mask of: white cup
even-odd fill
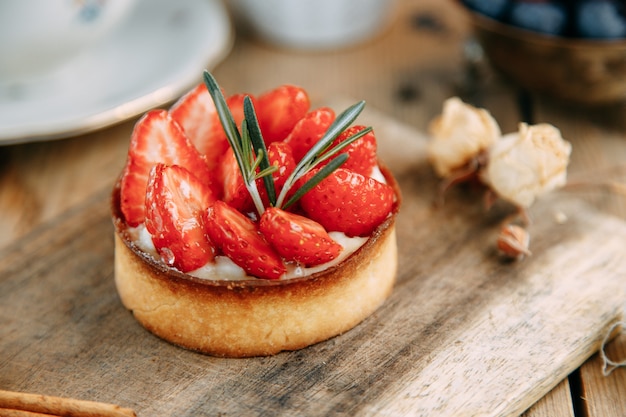
[[[24,81],[40,78],[57,70],[107,36],[120,24],[133,8],[135,1],[131,0],[0,0],[0,83],[8,83]]]
[[[395,0],[231,0],[235,11],[254,32],[267,41],[284,47],[306,49],[329,49],[353,45],[371,38],[384,29],[390,18]]]

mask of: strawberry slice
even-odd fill
[[[294,159],[299,162],[302,158],[319,140],[329,128],[335,118],[335,114],[333,110],[327,107],[324,107],[313,110],[308,113],[298,122],[285,140],[291,147]]]
[[[371,176],[373,170],[377,165],[377,143],[373,131],[369,132],[346,147],[340,152],[348,154],[348,159],[341,167],[361,174],[367,176]],[[347,129],[339,135],[332,145],[335,146],[351,136],[366,128],[363,126],[357,125]],[[323,162],[320,166],[326,165]]]
[[[184,272],[192,271],[202,266],[214,258],[214,249],[204,234],[204,213],[215,199],[209,187],[183,167],[175,165],[169,166],[162,164],[156,164],[150,173],[146,195],[146,211],[145,226],[152,236],[153,243],[164,262]]]
[[[143,222],[145,217],[145,197],[149,174],[152,167],[158,163],[169,165],[180,165],[192,172],[203,182],[211,187],[212,177],[205,158],[198,151],[189,140],[181,128],[169,115],[166,110],[153,110],[146,113],[136,124],[131,136],[127,160],[121,179],[121,209],[129,226],[136,226]]]
[[[219,165],[223,155],[230,146],[222,126],[212,98],[205,84],[201,83],[178,100],[169,110],[171,116],[183,129],[191,141],[201,154],[205,155],[210,168],[214,168]],[[243,100],[246,94],[236,94],[228,97],[226,101],[235,122],[239,127],[244,118],[243,107]],[[255,97],[248,95],[254,103]]]
[[[217,177],[222,187],[222,200],[234,208],[243,213],[254,211],[254,204],[244,181],[233,150],[229,147],[223,156],[222,161],[217,170]]]
[[[301,207],[310,218],[318,222],[328,231],[340,231],[349,236],[368,236],[388,215],[392,208],[394,200],[394,191],[390,186],[358,173],[343,168],[339,168],[314,187],[300,199]],[[305,177],[308,178],[318,170],[313,170]]]
[[[267,209],[260,218],[260,230],[267,240],[284,259],[291,261],[295,261],[308,267],[326,263],[336,258],[344,248],[330,237],[322,225],[308,218],[273,207]]]
[[[310,106],[310,100],[305,90],[299,87],[290,85],[283,85],[259,96],[255,108],[261,130],[264,140],[268,145],[275,141],[280,141],[285,139],[293,129],[298,121],[304,117],[308,111]]]
[[[281,141],[271,143],[267,148],[269,163],[279,168],[272,175],[274,182],[276,195],[279,194],[287,179],[295,169],[296,165],[291,148],[287,143]],[[270,205],[263,179],[262,178],[257,180],[257,185],[265,207]]]
[[[253,201],[246,187],[235,157],[233,149],[229,148],[222,159],[222,162],[218,170],[218,177],[223,187],[223,200],[231,206],[243,213],[249,213],[255,210]],[[268,157],[271,164],[279,168],[272,174],[274,181],[276,194],[278,194],[289,176],[294,170],[296,165],[289,145],[283,142],[274,142],[267,147]],[[265,207],[270,205],[263,179],[256,179],[256,185]]]
[[[183,129],[191,141],[201,153],[207,155],[215,145],[212,140],[216,133],[221,127],[216,109],[213,100],[203,82],[184,95],[170,108],[169,112],[171,116]],[[227,146],[228,142],[223,145]],[[223,151],[227,148],[223,147]]]
[[[205,213],[205,230],[213,244],[248,274],[259,278],[272,279],[277,279],[287,271],[281,258],[264,239],[257,229],[257,225],[244,215],[221,200],[217,200]]]

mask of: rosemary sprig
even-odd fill
[[[351,106],[339,115],[322,137],[306,154],[301,160],[286,181],[277,198],[272,173],[276,171],[278,167],[271,165],[253,105],[249,97],[244,97],[244,118],[240,132],[237,127],[223,95],[215,79],[209,72],[204,71],[204,81],[214,101],[219,118],[233,151],[246,186],[253,200],[258,213],[262,215],[265,209],[256,184],[257,179],[262,178],[271,205],[281,208],[286,208],[293,204],[307,192],[333,172],[347,160],[348,154],[336,155],[351,143],[373,130],[368,127],[347,138],[340,143],[333,146],[335,139],[354,122],[365,106],[365,102],[361,101]],[[300,179],[305,176],[321,163],[333,158],[305,183],[285,202],[289,191],[296,183]]]
[[[318,165],[322,162],[327,160],[333,157],[351,143],[373,130],[370,127],[366,128],[347,138],[337,145],[332,147],[333,143],[338,136],[354,122],[365,106],[365,101],[360,101],[347,109],[340,114],[322,137],[305,155],[298,164],[286,181],[276,202],[276,206],[282,207],[288,192],[298,180],[306,175]],[[296,202],[299,198],[325,178],[347,160],[347,153],[339,156],[330,162],[308,181],[284,204],[284,209]]]
[[[232,148],[247,189],[251,196],[257,210],[260,215],[264,212],[265,208],[256,184],[256,179],[269,177],[273,187],[273,179],[271,174],[278,168],[270,165],[265,146],[263,142],[251,102],[248,97],[244,102],[244,109],[246,116],[242,123],[241,134],[238,129],[219,86],[214,78],[209,72],[204,71],[204,81],[215,104],[218,115],[230,145]],[[258,167],[262,168],[260,172],[256,172]]]
[[[261,169],[261,173],[271,170],[272,171],[267,173],[269,174],[277,170],[278,168],[271,165],[269,161],[269,155],[267,151],[253,105],[251,100],[247,95],[244,99],[244,115],[250,135],[253,148],[257,150],[257,156],[260,160],[259,167]],[[275,185],[272,175],[258,175],[263,178],[269,201],[271,205],[275,205],[276,201]],[[261,157],[264,155],[268,157]]]

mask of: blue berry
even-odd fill
[[[568,14],[566,9],[561,3],[555,2],[521,1],[516,1],[512,6],[510,13],[510,22],[514,25],[529,30],[551,35],[560,35],[565,31],[568,21]]]
[[[579,5],[577,10],[576,25],[579,35],[588,38],[622,38],[626,36],[626,17],[624,14],[624,8],[620,1],[612,0],[584,0]]]
[[[468,7],[482,14],[495,19],[500,19],[504,14],[511,0],[463,0],[463,3]]]

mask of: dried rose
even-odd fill
[[[443,112],[430,123],[429,130],[432,137],[428,146],[428,157],[435,171],[439,176],[444,178],[464,167],[496,141],[502,133],[496,121],[487,110],[474,107],[465,103],[457,97],[453,97],[446,100],[443,107]]]
[[[489,150],[488,157],[488,163],[481,172],[481,178],[497,195],[521,208],[528,208],[537,197],[565,184],[567,177],[567,167],[571,150],[571,144],[563,139],[559,130],[550,124],[543,124],[531,125],[520,123],[518,132],[507,134],[493,144]]]

